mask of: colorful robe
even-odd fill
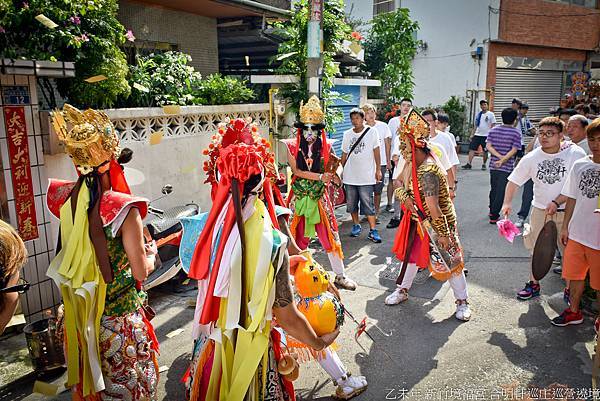
[[[318,237],[321,244],[327,253],[333,253],[342,261],[344,257],[342,249],[337,221],[334,211],[334,205],[325,184],[321,181],[309,180],[297,177],[293,177],[289,196],[287,201],[288,205],[294,212],[290,225],[290,230],[298,246],[303,250],[308,247],[310,238]],[[296,158],[298,151],[296,140],[286,140],[286,144],[291,155]],[[321,163],[321,174],[325,171],[323,157]],[[332,146],[328,145],[322,152],[330,152]]]
[[[89,195],[84,183],[76,200],[69,197],[76,183],[51,179],[47,194],[47,202],[50,212],[61,220],[61,236],[62,248],[49,267],[48,274],[60,288],[64,304],[64,317],[63,321],[68,373],[68,385],[73,386],[73,399],[90,401],[103,400],[157,400],[158,367],[157,358],[158,344],[152,327],[144,314],[142,306],[146,300],[146,293],[140,290],[131,272],[121,238],[117,234],[131,207],[137,207],[143,218],[147,211],[147,201],[124,193],[109,191],[105,192],[100,200],[100,215],[107,241],[107,247],[114,278],[112,282],[105,283],[99,269],[89,237],[86,214]],[[77,201],[77,210],[73,219],[71,211],[71,201]]]

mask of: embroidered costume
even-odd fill
[[[284,140],[289,153],[288,157],[293,159],[298,170],[318,174],[318,179],[303,178],[296,175],[292,176],[291,190],[287,200],[287,205],[294,213],[290,223],[290,230],[298,246],[302,249],[306,249],[311,238],[317,237],[328,255],[332,268],[336,275],[336,284],[343,288],[352,290],[356,289],[356,284],[344,275],[344,257],[340,240],[338,225],[334,212],[334,203],[330,195],[329,187],[320,178],[325,172],[334,174],[340,161],[332,152],[331,144],[327,140],[324,128],[324,116],[318,97],[312,96],[306,104],[300,106],[300,122],[296,124],[297,130],[296,139]]]
[[[51,263],[47,275],[55,281],[62,294],[64,305],[65,346],[67,359],[68,386],[73,386],[73,399],[78,400],[157,400],[158,369],[157,360],[158,343],[153,330],[142,309],[147,296],[133,277],[121,239],[118,233],[131,208],[137,208],[143,218],[147,211],[147,200],[131,196],[120,165],[114,159],[120,152],[117,133],[106,114],[92,110],[80,111],[66,103],[62,112],[57,110],[52,115],[54,127],[80,174],[77,182],[51,180],[47,193],[47,202],[50,212],[60,220],[60,251]],[[112,190],[102,191],[100,181],[102,174],[109,174]]]
[[[385,299],[387,304],[397,304],[407,299],[407,293],[419,268],[428,268],[435,279],[443,281],[449,280],[457,301],[456,317],[461,320],[469,320],[470,316],[467,300],[468,295],[464,271],[464,257],[458,234],[456,214],[450,196],[445,174],[438,165],[435,154],[431,152],[428,145],[429,123],[413,109],[405,118],[400,131],[400,149],[406,163],[400,178],[404,184],[394,192],[402,205],[404,214],[395,239],[393,250],[396,255],[403,263],[401,272],[397,280],[398,289]],[[435,197],[437,201],[435,219],[426,201],[427,197]],[[408,198],[412,200],[416,210],[408,210],[405,203]],[[417,159],[417,152],[422,152],[424,159],[420,163]]]
[[[282,345],[285,341],[280,330],[273,327],[272,309],[285,298],[292,303],[287,252],[287,237],[279,232],[275,214],[271,181],[276,178],[273,155],[268,142],[259,136],[256,127],[238,118],[226,127],[222,126],[205,153],[209,158],[204,168],[213,187],[213,205],[206,218],[200,218],[195,221],[203,227],[190,262],[189,277],[198,280],[198,294],[193,328],[194,344],[191,366],[185,378],[189,400],[219,400],[240,401],[244,399],[269,400],[295,400],[292,382],[298,376],[298,368],[280,372],[277,363],[286,357]],[[194,228],[187,226],[186,231],[193,232]]]

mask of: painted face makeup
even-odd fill
[[[312,127],[313,126],[308,124],[307,123],[306,128],[303,132],[304,139],[305,138],[308,142],[312,142],[316,140],[318,134],[317,131],[313,131]]]

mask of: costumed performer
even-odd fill
[[[334,203],[330,197],[329,186],[333,181],[338,179],[333,166],[337,166],[339,161],[326,137],[323,112],[318,97],[312,96],[305,105],[300,104],[300,121],[295,124],[297,131],[296,139],[284,140],[288,150],[288,162],[293,174],[290,193],[287,200],[288,205],[294,212],[290,225],[291,231],[298,246],[303,250],[307,248],[311,238],[317,237],[327,253],[331,266],[336,276],[334,282],[337,287],[352,291],[356,289],[356,283],[345,275],[344,259],[337,222],[334,212]]]
[[[395,194],[403,208],[403,217],[394,242],[393,251],[402,262],[402,268],[397,281],[397,289],[384,300],[387,305],[395,305],[408,299],[407,294],[419,268],[428,268],[435,279],[442,281],[448,280],[456,299],[456,318],[462,321],[469,321],[471,313],[467,299],[468,295],[466,279],[464,273],[464,257],[458,234],[456,213],[450,195],[447,179],[428,143],[429,132],[429,124],[414,108],[405,118],[400,130],[400,148],[405,164],[401,178],[402,186],[395,190]]]
[[[323,369],[328,373],[336,387],[335,398],[346,400],[353,398],[363,392],[367,387],[368,383],[364,376],[354,376],[350,374],[344,365],[333,347],[327,347],[316,359]],[[293,213],[289,209],[276,205],[276,214],[281,231],[288,236],[289,240],[288,245],[288,251],[290,255],[301,255],[309,251],[308,249],[303,251],[296,244],[293,237],[290,232],[287,220]],[[340,295],[336,288],[328,281],[327,290],[340,300]],[[293,277],[295,272],[292,268],[290,272]],[[294,289],[297,294],[297,289],[294,281]],[[296,300],[300,297],[296,294]]]
[[[50,212],[60,219],[60,232],[59,251],[51,263],[47,273],[60,289],[64,304],[64,333],[68,375],[67,386],[73,387],[73,400],[157,400],[158,367],[157,363],[158,343],[144,307],[148,295],[141,290],[141,283],[154,268],[156,244],[144,244],[142,221],[147,212],[147,200],[131,195],[121,167],[116,160],[120,153],[118,133],[105,113],[89,109],[82,112],[66,103],[62,112],[57,110],[52,113],[52,124],[78,171],[79,177],[76,182],[51,180],[47,193],[47,202]]]
[[[289,275],[289,266],[304,258],[288,257],[287,237],[279,231],[275,212],[271,179],[277,176],[269,142],[259,136],[257,128],[244,120],[238,119],[231,122],[227,127],[221,126],[205,153],[209,158],[204,167],[213,190],[213,203],[191,259],[189,277],[198,280],[198,294],[194,322],[193,335],[195,339],[191,365],[186,380],[190,400],[217,400],[240,401],[244,399],[269,400],[295,400],[292,381],[298,377],[299,372],[297,364],[286,348],[283,332],[275,324],[315,350],[320,351],[330,345],[339,334],[339,330],[318,336],[294,304]]]

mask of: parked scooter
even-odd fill
[[[199,212],[199,206],[193,203],[182,206],[178,206],[163,210],[154,207],[150,205],[147,212],[152,215],[144,220],[144,235],[147,241],[156,240],[160,262],[158,267],[151,273],[143,284],[144,290],[148,290],[166,282],[177,276],[183,282],[187,277],[182,269],[182,265],[179,256],[179,250],[183,229],[181,221],[182,218],[197,215]],[[172,186],[167,184],[162,189],[162,196],[152,201],[151,204],[171,194],[173,190]],[[174,288],[175,292],[181,292],[186,290],[185,286],[181,287],[181,283],[175,283]]]

